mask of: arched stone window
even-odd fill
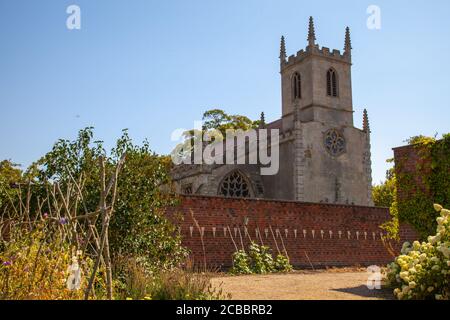
[[[330,68],[327,73],[327,95],[330,96],[334,97],[338,97],[338,79],[336,71],[332,68]]]
[[[292,84],[293,100],[300,99],[302,98],[301,85],[301,76],[299,73],[295,72],[292,78]]]
[[[248,180],[238,171],[233,171],[226,176],[222,181],[219,187],[218,194],[222,196],[228,197],[239,198],[249,198],[252,196],[250,186]]]

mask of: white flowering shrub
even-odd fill
[[[402,248],[401,255],[397,257],[395,261],[388,266],[387,277],[388,283],[394,288],[394,293],[397,298],[402,300],[413,299],[427,299],[448,300],[450,297],[450,210],[444,209],[439,205],[434,205],[435,210],[441,214],[437,219],[438,225],[436,235],[428,237],[428,242],[423,242],[415,241],[412,245],[409,243],[405,243]]]

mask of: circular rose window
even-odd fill
[[[345,139],[341,133],[337,130],[335,129],[330,129],[325,133],[324,142],[325,149],[333,156],[337,156],[345,152]]]

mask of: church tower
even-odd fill
[[[351,52],[350,31],[347,27],[345,34],[345,48],[343,54],[338,50],[331,50],[326,47],[319,48],[316,42],[316,36],[313,18],[311,17],[309,23],[309,27],[307,40],[308,44],[305,50],[301,50],[287,59],[286,57],[285,40],[283,36],[282,41],[280,58],[282,89],[282,115],[285,125],[290,124],[288,120],[293,118],[296,112],[301,121],[319,121],[338,124],[353,125],[353,109],[351,79]]]
[[[345,28],[344,48],[343,52],[318,46],[314,22],[311,16],[309,24],[306,48],[287,58],[286,51],[286,42],[283,36],[281,40],[280,53],[280,65],[282,96],[282,110],[280,152],[281,167],[279,179],[285,180],[291,176],[292,199],[300,201],[345,204],[373,205],[371,197],[371,182],[370,135],[367,112],[364,112],[364,129],[354,128],[351,73],[352,61],[352,48],[349,28]]]

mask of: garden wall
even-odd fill
[[[219,197],[195,196],[182,196],[180,206],[168,209],[168,216],[179,226],[183,239],[183,245],[190,249],[195,263],[202,264],[205,255],[209,267],[230,267],[232,263],[232,255],[236,250],[235,243],[238,248],[247,247],[251,239],[270,246],[275,253],[285,247],[293,265],[299,267],[311,267],[369,265],[381,265],[391,262],[393,259],[383,245],[381,237],[385,233],[379,226],[390,218],[388,209],[382,208],[341,205],[306,203],[287,201],[248,199],[231,199]],[[407,225],[402,225],[400,233],[402,241],[411,241],[417,238],[416,232]],[[204,256],[201,235],[203,236],[205,254]],[[195,222],[191,214],[191,209],[194,214]],[[396,250],[400,250],[397,244]]]
[[[397,192],[398,200],[402,201],[410,199],[419,191],[428,194],[429,192],[423,180],[425,176],[429,175],[431,172],[431,159],[427,158],[420,154],[425,149],[421,149],[416,145],[408,145],[400,147],[394,148],[393,147],[395,163],[395,172],[398,178],[407,175],[411,178],[407,182],[407,185],[400,183],[397,178]]]

